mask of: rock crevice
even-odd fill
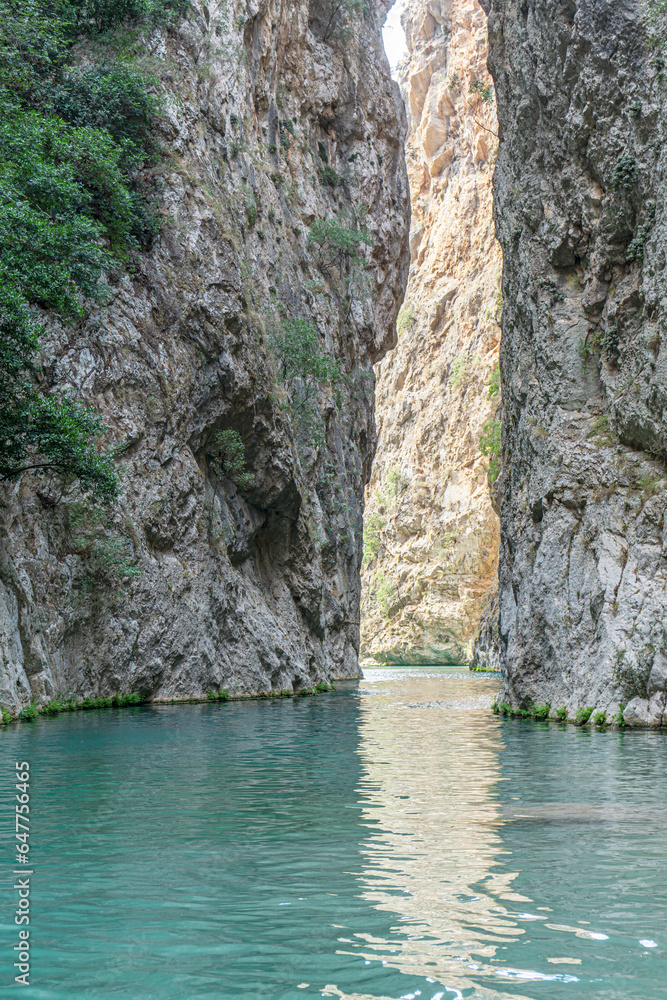
[[[367,496],[362,641],[362,654],[375,660],[403,663],[465,663],[482,614],[496,581],[499,522],[492,506],[487,478],[489,458],[481,454],[479,443],[498,406],[494,375],[498,363],[501,257],[493,231],[491,178],[497,150],[495,104],[492,82],[487,71],[487,19],[476,0],[411,0],[403,16],[410,56],[402,72],[402,87],[409,115],[407,158],[413,209],[410,282],[400,316],[398,346],[377,366],[378,448]]]

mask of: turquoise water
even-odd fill
[[[79,997],[94,1000],[306,1000],[317,997],[375,1000],[468,998],[569,998],[581,1000],[663,1000],[667,992],[667,739],[661,733],[594,732],[494,718],[488,709],[497,686],[494,678],[450,668],[370,669],[362,683],[331,695],[286,701],[111,710],[45,719],[1,732],[2,883],[0,996],[50,1000]],[[11,947],[14,943],[10,800],[14,760],[29,760],[32,767],[32,986],[14,988]]]

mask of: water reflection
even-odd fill
[[[667,973],[667,806],[663,791],[667,760],[667,733],[585,732],[571,727],[495,719],[488,710],[497,686],[493,678],[445,668],[372,670],[358,688],[312,699],[136,709],[58,717],[0,731],[0,753],[6,761],[31,760],[31,818],[35,816],[34,858],[34,1000],[316,1000],[319,996],[349,1000],[553,1000],[567,990],[568,1000],[663,1000]],[[14,997],[10,949],[0,950],[0,996]],[[9,817],[14,791],[8,781],[0,782],[0,812]],[[11,872],[11,837],[0,842],[0,862]]]
[[[667,734],[582,731],[571,727],[493,719],[487,710],[495,687],[493,680],[439,668],[426,677],[424,671],[371,670],[362,685],[359,755],[364,769],[358,790],[368,834],[361,848],[364,869],[357,875],[366,902],[391,918],[389,934],[358,933],[340,943],[423,984],[405,997],[553,1000],[566,986],[571,1000],[659,1000],[667,977],[667,809],[661,792],[667,761]],[[361,1000],[362,994],[330,993],[348,1000]]]
[[[503,747],[501,724],[488,716],[496,685],[495,679],[479,677],[473,688],[469,674],[438,668],[429,675],[424,671],[367,669],[362,687],[359,752],[364,772],[360,787],[364,818],[370,833],[361,851],[366,865],[359,876],[365,897],[375,908],[397,915],[390,940],[362,934],[368,959],[384,958],[385,962],[412,976],[427,976],[453,990],[467,990],[479,984],[480,975],[497,971],[488,964],[500,950],[526,932],[503,904],[505,900],[524,907],[531,901],[512,888],[517,873],[497,865],[505,850],[497,829],[502,819],[495,788],[501,779],[499,755]],[[494,988],[492,992],[478,991],[476,996],[500,998],[518,995]]]

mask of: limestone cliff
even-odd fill
[[[491,0],[489,18],[490,62],[497,93],[502,143],[495,178],[497,230],[504,252],[503,401],[502,546],[500,564],[500,641],[505,681],[501,697],[515,708],[542,702],[574,712],[592,707],[610,717],[623,705],[626,724],[662,724],[667,690],[667,535],[665,531],[667,356],[665,278],[667,235],[665,196],[666,121],[664,40],[650,44],[644,6],[636,0],[559,0]]]
[[[492,508],[487,479],[488,459],[480,453],[479,438],[497,408],[498,396],[488,389],[498,362],[501,256],[493,232],[491,179],[497,149],[495,105],[492,83],[487,71],[486,17],[476,0],[411,0],[403,17],[410,56],[402,74],[409,121],[407,156],[412,200],[411,271],[407,295],[399,320],[399,346],[377,365],[378,445],[366,510],[362,653],[384,661],[416,663],[465,662],[486,601],[497,580],[498,520]]]
[[[43,364],[51,387],[70,388],[104,415],[122,483],[122,496],[109,518],[29,476],[3,490],[0,582],[0,700],[7,709],[66,693],[78,696],[134,690],[156,698],[186,698],[225,688],[239,694],[308,687],[323,679],[358,675],[358,654],[362,506],[375,440],[372,366],[395,341],[395,320],[407,278],[408,190],[403,148],[404,110],[381,45],[380,24],[387,3],[332,19],[332,0],[193,0],[186,17],[172,29],[147,31],[145,53],[167,96],[157,127],[166,155],[150,172],[158,180],[162,232],[133,272],[108,275],[113,295],[107,305],[86,304],[85,316],[70,327],[51,321]],[[323,363],[318,393],[288,365],[278,347],[293,335]]]

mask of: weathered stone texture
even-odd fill
[[[324,0],[252,0],[205,4],[193,0],[187,20],[174,32],[153,32],[146,48],[170,96],[159,127],[168,155],[160,167],[163,233],[132,275],[116,276],[109,305],[90,308],[85,321],[66,328],[53,325],[44,363],[51,386],[72,387],[103,412],[119,456],[123,490],[110,536],[83,546],[68,523],[72,502],[58,502],[56,487],[28,479],[3,491],[0,579],[0,701],[8,708],[67,692],[77,696],[135,690],[157,698],[200,696],[210,689],[247,693],[306,687],[322,679],[358,675],[361,513],[375,440],[371,367],[395,341],[395,319],[407,278],[408,189],[403,150],[405,117],[397,86],[391,80],[376,18],[369,14],[348,33],[333,32],[323,41],[330,5]],[[322,396],[323,441],[297,436],[274,375],[266,336],[280,321],[279,302],[288,314],[316,324],[323,347],[340,358],[348,377],[339,409],[329,390]],[[315,220],[337,215],[351,225],[355,213],[372,234],[367,282],[346,298],[343,274],[323,269],[307,229]],[[229,427],[241,433],[254,486],[244,490],[213,472],[207,455],[216,432]],[[114,550],[135,565],[140,574],[123,582],[113,573]],[[324,155],[343,182],[329,186],[320,179]]]
[[[363,573],[362,654],[384,661],[415,663],[461,662],[467,659],[485,601],[496,585],[499,530],[487,483],[488,460],[481,455],[478,443],[483,424],[492,417],[498,400],[489,397],[487,382],[498,361],[501,255],[493,231],[491,179],[497,149],[495,105],[487,64],[486,17],[476,0],[411,0],[403,17],[410,54],[402,81],[409,117],[407,156],[412,199],[411,276],[399,324],[399,345],[379,364],[377,393],[379,444],[368,494],[366,538],[378,551],[367,559]]]
[[[490,65],[497,90],[501,141],[495,184],[497,230],[504,254],[504,306],[502,347],[504,472],[501,484],[500,641],[505,681],[501,697],[517,707],[533,702],[574,710],[590,705],[614,714],[622,703],[630,724],[659,725],[664,717],[667,671],[666,405],[667,401],[665,149],[666,117],[663,57],[648,46],[642,4],[633,0],[491,0],[489,17]]]

